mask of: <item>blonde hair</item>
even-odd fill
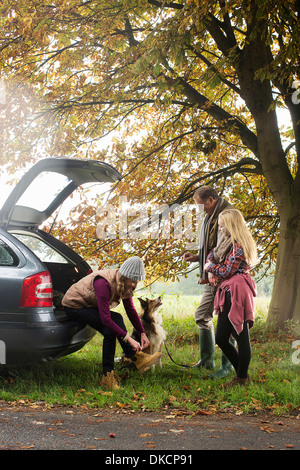
[[[124,276],[121,275],[119,279],[117,281],[117,296],[122,299],[126,292],[125,283],[126,280]]]
[[[257,263],[257,251],[256,244],[247,226],[243,216],[239,210],[233,209],[225,209],[220,213],[219,218],[223,220],[225,227],[230,234],[233,245],[237,242],[242,246],[244,252],[245,258],[247,263],[253,266]]]

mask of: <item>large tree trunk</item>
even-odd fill
[[[268,314],[268,322],[273,322],[279,327],[284,327],[286,320],[300,320],[300,289],[298,289],[300,278],[300,194],[296,187],[300,186],[297,178],[294,180],[289,169],[281,142],[276,113],[272,108],[272,90],[269,82],[265,80],[261,82],[255,79],[254,70],[258,70],[261,66],[260,61],[267,60],[260,51],[264,51],[267,58],[266,46],[258,40],[256,44],[250,45],[246,61],[241,61],[239,70],[241,87],[244,91],[244,98],[254,118],[256,126],[258,146],[258,154],[265,178],[276,202],[280,218],[280,231],[277,263],[272,296]],[[249,61],[249,55],[253,57]]]
[[[267,321],[283,328],[287,320],[300,320],[300,291],[299,287],[300,275],[300,195],[297,190],[298,182],[291,177],[281,144],[278,129],[277,118],[273,111],[257,113],[256,121],[258,138],[258,144],[264,175],[275,199],[280,218],[280,227],[278,251],[272,297],[269,309]]]
[[[298,188],[299,183],[298,178],[293,179],[289,171],[280,142],[278,132],[278,128],[275,117],[271,111],[264,116],[265,123],[264,127],[257,125],[259,146],[263,170],[269,186],[275,199],[280,218],[280,227],[278,251],[272,297],[269,309],[267,321],[276,324],[279,328],[284,328],[287,320],[300,320],[300,291],[299,287],[300,277],[300,194]],[[257,118],[257,123],[261,125],[261,120]]]
[[[286,320],[300,321],[300,241],[299,232],[294,227],[287,223],[288,226],[281,228],[278,253],[272,297],[269,309],[267,321],[273,323],[282,328],[286,326]]]

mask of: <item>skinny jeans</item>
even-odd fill
[[[103,335],[102,356],[103,373],[111,372],[114,368],[114,361],[116,346],[116,340],[118,340],[124,352],[125,356],[129,358],[135,355],[135,350],[126,342],[114,335],[111,330],[102,324],[98,310],[98,309],[93,308],[71,309],[65,306],[65,310],[69,318],[78,322],[83,325],[89,325]],[[126,332],[126,329],[122,315],[116,312],[111,311],[110,313],[113,321]]]
[[[243,329],[240,334],[237,334],[233,326],[228,317],[231,306],[231,295],[229,290],[225,295],[225,304],[223,312],[219,313],[216,330],[216,343],[220,347],[224,354],[231,363],[236,371],[237,377],[242,378],[247,378],[248,374],[248,370],[251,358],[251,348],[249,330],[249,324],[245,320]],[[229,341],[231,335],[237,340],[237,348]]]

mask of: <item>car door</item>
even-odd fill
[[[90,271],[90,266],[77,254],[70,248],[50,234],[38,228],[64,201],[77,187],[86,183],[112,183],[117,181],[122,177],[115,169],[106,163],[92,160],[83,160],[67,158],[52,158],[41,160],[32,167],[22,178],[13,190],[0,211],[0,226],[12,234],[36,255],[51,274],[54,291],[58,292],[58,296],[62,295],[72,283],[76,282]]]
[[[21,274],[21,268],[26,265],[26,261],[23,255],[13,243],[9,239],[4,232],[0,228],[0,316],[3,311],[8,313],[16,311],[19,307],[21,289],[24,276],[23,272]]]
[[[103,162],[93,160],[66,158],[62,158],[49,158],[38,161],[21,179],[10,194],[0,210],[0,226],[8,230],[16,228],[35,229],[51,216],[51,215],[77,187],[86,183],[111,183],[116,182],[122,178],[117,170],[110,165]]]

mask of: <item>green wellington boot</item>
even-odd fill
[[[232,365],[225,355],[222,352],[221,360],[221,364],[220,369],[213,373],[209,376],[212,379],[216,379],[223,378],[227,376],[233,371],[233,367]]]
[[[199,332],[200,359],[200,361],[194,367],[202,368],[203,367],[210,370],[214,370],[215,368],[214,358],[215,350],[215,346],[214,329],[200,329]]]
[[[223,378],[229,375],[234,369],[231,363],[224,354],[223,352],[222,352],[220,369],[212,374],[210,376],[211,379],[216,379]],[[236,342],[231,336],[230,338],[230,342],[235,346],[236,346]]]

